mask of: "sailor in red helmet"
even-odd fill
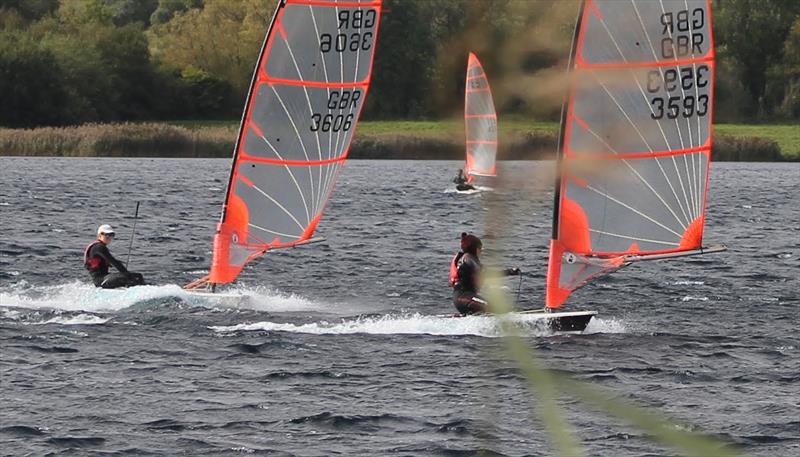
[[[84,266],[89,272],[96,287],[108,288],[109,289],[134,286],[144,284],[144,280],[142,275],[138,273],[129,272],[125,266],[111,255],[108,247],[113,241],[115,237],[115,233],[113,229],[110,225],[104,224],[99,227],[97,231],[97,239],[92,243],[86,247],[84,255]],[[118,272],[109,274],[109,266],[113,266]]]
[[[489,311],[488,302],[479,295],[482,266],[479,258],[482,248],[482,242],[476,235],[461,233],[461,251],[452,259],[450,271],[450,284],[453,289],[453,302],[459,313],[465,315],[485,313]],[[520,275],[519,267],[504,270],[505,275]]]

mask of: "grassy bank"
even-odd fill
[[[62,128],[14,129],[0,129],[0,155],[43,156],[174,157],[230,157],[238,126],[238,121],[184,121],[169,123],[154,123],[96,124]],[[463,159],[463,123],[457,120],[440,121],[377,121],[360,123],[350,157],[360,159]],[[793,125],[741,125],[724,124],[715,126],[714,159],[740,161],[800,161],[800,127]],[[556,146],[558,124],[550,122],[536,122],[511,118],[500,121],[500,158],[513,160],[551,158]]]

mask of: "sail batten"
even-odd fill
[[[485,72],[476,55],[470,52],[466,71],[465,104],[464,116],[465,122],[466,146],[466,174],[470,180],[475,176],[496,176],[497,130],[497,117],[489,83]]]
[[[218,284],[234,281],[246,264],[271,249],[300,245],[312,238],[345,160],[368,92],[383,0],[281,0],[276,9],[259,56],[247,100],[237,142],[221,220],[215,236],[209,283]]]
[[[562,120],[562,136],[559,146],[559,171],[554,210],[554,226],[548,271],[546,305],[551,308],[560,306],[572,291],[593,279],[612,272],[624,265],[629,256],[649,256],[694,251],[701,248],[712,141],[711,132],[713,105],[714,53],[711,32],[711,10],[709,0],[668,0],[652,1],[585,0],[579,16],[570,64],[571,86]]]

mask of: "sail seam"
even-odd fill
[[[282,99],[274,87],[275,86],[269,86],[274,94],[282,107],[296,134],[304,154],[306,160],[310,162],[310,158],[309,157],[302,138],[295,124],[294,120],[289,112]],[[300,192],[301,199],[304,205],[307,216],[308,216],[308,206],[304,196],[302,192]]]
[[[275,204],[289,216],[298,226],[302,230],[306,229],[305,228],[290,211],[287,210],[283,205],[254,184],[251,187],[266,197]]]
[[[644,143],[648,149],[652,151],[652,148],[644,137],[638,127],[620,105],[616,98],[611,94],[609,90],[603,82],[592,72],[592,74],[595,78],[598,83],[604,90],[609,97],[620,111],[625,117],[637,133]]]
[[[658,159],[655,159],[657,164],[672,192],[676,202],[688,224],[692,223],[687,213],[688,207],[685,210],[681,203],[672,183]],[[652,43],[649,33],[645,27],[639,11],[635,1],[631,0],[632,5],[638,19],[640,25],[645,35],[653,57],[657,60],[657,55]],[[670,143],[666,136],[661,122],[656,122],[657,125],[667,148],[671,149]],[[643,97],[652,115],[655,114],[652,106],[640,86],[639,86]],[[664,80],[664,75],[663,68],[659,65],[658,69],[660,77]],[[677,173],[677,164],[676,167],[676,175]],[[680,183],[680,176],[678,176],[679,181]],[[685,190],[682,188],[685,195]],[[672,160],[674,161],[674,154]]]
[[[587,188],[611,201],[612,201],[634,212],[644,218],[648,220],[670,232],[676,235],[679,239],[683,236],[678,233],[637,209],[615,198],[608,194],[597,189],[590,185],[587,185],[586,188]]]
[[[641,174],[624,158],[620,158],[625,165],[645,184],[669,211],[673,215],[680,226],[685,230],[686,227],[671,207],[663,198]],[[617,151],[588,126],[585,128],[610,150],[618,155]]]
[[[241,161],[245,161],[277,165],[298,166],[319,166],[326,165],[346,160],[347,155],[342,155],[337,157],[333,157],[329,159],[325,159],[318,161],[306,161],[298,160],[274,159],[258,157],[250,155],[245,155],[240,158]]]
[[[266,138],[257,126],[256,124],[251,121],[248,123],[253,129],[272,150],[275,154],[280,160],[285,162],[281,155],[273,145]],[[302,191],[293,173],[289,167],[284,164],[285,167],[289,175],[296,187],[302,198]]]
[[[617,107],[631,124],[650,152],[654,152],[652,147],[627,113],[613,96],[603,83],[595,75],[595,78],[603,87],[606,92],[613,101]],[[673,215],[681,226],[685,229],[686,227],[673,210],[647,180],[642,177],[626,160],[625,162],[629,169],[634,172],[639,179],[651,190]],[[627,59],[618,44],[616,40],[604,20],[600,20],[604,29],[611,40],[623,61],[627,63]],[[636,83],[640,92],[644,97],[644,90],[630,68],[628,71],[632,78]],[[616,153],[608,144],[603,141],[609,149]],[[592,132],[597,138],[602,140],[598,135]]]
[[[305,79],[302,74],[288,39],[288,37],[283,39],[300,81],[305,83]],[[310,194],[312,211],[316,207],[314,199],[315,194],[314,187],[314,182],[313,175],[309,167],[308,171],[311,190]],[[314,111],[311,105],[310,98],[308,92],[308,86],[304,84],[302,86],[309,110],[309,114],[313,115]],[[319,133],[315,132],[316,141],[321,161],[321,147],[319,139]],[[309,224],[311,220],[311,214],[307,205],[306,206],[306,212]],[[305,197],[302,191],[300,191],[301,197],[305,204]]]
[[[288,234],[283,233],[268,229],[262,227],[252,223],[248,223],[248,225],[259,230],[276,235],[281,236],[289,237],[298,239],[301,237],[300,236]],[[265,245],[269,245],[269,243],[265,243]]]
[[[344,64],[344,57],[343,53],[339,53],[340,67],[340,81],[345,81]],[[340,151],[341,129],[336,133],[336,137],[334,149],[336,151]],[[337,5],[336,9],[336,16],[339,17],[339,8]],[[326,187],[329,186],[332,181],[326,182]],[[356,51],[356,55],[360,54],[360,51]]]
[[[701,171],[702,161],[702,157],[697,157],[697,170],[695,173],[695,184],[697,191],[697,201],[696,199],[697,216],[702,215],[701,200],[701,190],[700,179],[702,175]],[[696,116],[698,146],[701,142],[700,115]],[[698,103],[699,93],[698,85],[695,82],[694,87],[694,99],[696,104]],[[694,36],[694,27],[692,21],[689,21],[690,32],[690,36]],[[697,64],[692,62],[692,70],[694,75],[697,75]],[[689,119],[687,119],[688,128],[690,132],[692,127]],[[684,4],[686,9],[689,9],[687,2],[685,0]],[[693,171],[694,169],[695,161],[692,157]],[[709,100],[708,102],[713,104],[713,100]]]
[[[627,239],[646,242],[650,243],[668,245],[675,246],[679,246],[679,243],[661,241],[642,238],[625,235],[594,229],[590,229],[589,228],[590,232],[611,236]]]
[[[689,180],[690,176],[689,177],[688,163],[685,156],[683,156],[687,181],[687,185],[689,188],[689,196],[687,197],[685,193],[685,189],[683,189],[688,211],[692,212],[693,205],[689,202],[693,202],[693,193],[691,184]],[[675,125],[681,146],[681,150],[685,148],[683,136],[676,117],[674,120]],[[673,155],[673,162],[675,162],[676,172],[680,181],[682,186],[683,186],[682,180],[680,175],[680,171],[677,170],[677,163]],[[663,0],[658,0],[663,14],[667,14],[665,10]],[[665,61],[671,64],[667,66],[676,66],[677,56],[674,61]],[[671,29],[667,29],[669,39],[673,38]]]
[[[271,85],[282,85],[308,87],[323,88],[331,89],[332,88],[338,89],[345,88],[363,88],[367,87],[369,83],[367,80],[363,81],[345,82],[326,82],[306,80],[297,80],[285,78],[279,78],[267,75],[260,80]]]
[[[314,208],[314,215],[318,214],[321,205],[323,182],[322,167],[318,168],[318,179],[320,184],[317,193],[317,204]],[[321,47],[321,40],[319,31],[314,11],[311,5],[308,6],[317,39],[317,44]],[[320,51],[322,66],[326,85],[330,82],[329,80],[325,56]],[[319,161],[324,160],[322,159],[321,145],[318,151]],[[330,99],[330,87],[326,87],[327,99]],[[331,145],[329,141],[326,149],[330,150]],[[317,141],[319,145],[319,132],[317,132]],[[332,156],[329,150],[328,154],[328,159]],[[326,176],[328,171],[326,168]]]

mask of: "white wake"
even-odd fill
[[[323,335],[364,334],[392,335],[397,334],[415,334],[465,336],[477,336],[495,338],[508,334],[503,318],[494,316],[473,316],[456,318],[445,316],[435,316],[416,313],[404,315],[392,315],[361,317],[352,319],[344,319],[337,322],[323,321],[302,324],[286,323],[266,321],[228,326],[214,326],[208,327],[213,331],[224,334],[251,331],[277,331]],[[543,318],[527,315],[511,315],[510,319],[514,329],[526,336],[549,336],[554,334]],[[584,333],[625,333],[625,326],[618,321],[593,318]]]

